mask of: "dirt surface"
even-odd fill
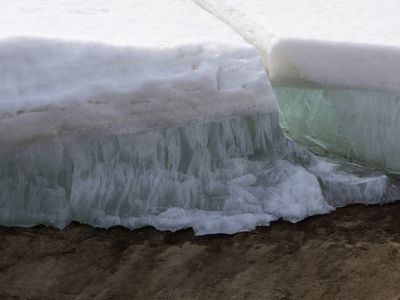
[[[341,209],[329,215],[313,217],[296,224],[279,221],[266,228],[259,228],[253,232],[237,234],[233,236],[221,235],[195,237],[190,229],[174,233],[157,231],[151,228],[130,231],[120,227],[107,230],[96,229],[75,223],[61,231],[53,228],[39,227],[22,229],[0,227],[0,299],[400,299],[400,203],[381,206],[354,206]]]

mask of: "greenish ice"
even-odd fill
[[[315,153],[348,162],[354,162],[395,174],[400,174],[400,162],[399,158],[400,144],[400,92],[387,92],[345,88],[323,87],[319,88],[275,86],[274,91],[278,100],[280,112],[280,124],[286,134]]]

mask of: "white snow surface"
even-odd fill
[[[200,9],[191,0],[169,0],[163,1],[151,0],[147,1],[133,0],[110,1],[104,0],[89,0],[85,1],[73,0],[34,0],[21,0],[17,1],[1,0],[0,37],[4,39],[17,37],[58,39],[62,40],[103,43],[110,45],[144,47],[167,48],[180,46],[184,44],[195,44],[199,45],[212,42],[219,44],[224,43],[241,47],[251,48],[244,44],[241,38],[234,34],[230,28],[221,24],[217,19]]]
[[[178,123],[189,120],[231,115],[235,113],[259,110],[272,111],[276,109],[270,86],[256,50],[226,25],[189,0],[147,1],[111,1],[93,0],[85,1],[67,0],[12,1],[0,0],[0,140],[22,140],[36,136],[58,135],[74,131],[80,132],[92,129],[123,130],[128,133],[152,126],[162,126],[166,123]]]
[[[399,36],[400,32],[400,3],[396,0],[356,0],[352,1],[340,0],[334,1],[312,0],[271,0],[267,1],[257,0],[242,1],[238,0],[223,0],[236,9],[247,15],[263,26],[273,34],[279,37],[308,39],[354,43],[400,46]]]
[[[271,81],[275,84],[311,84],[400,91],[400,17],[400,3],[396,0],[359,0],[353,1],[341,0],[333,1],[311,0],[251,0],[247,1],[233,0],[194,0],[199,4],[229,24],[239,33],[256,46],[263,56]]]

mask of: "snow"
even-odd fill
[[[190,0],[172,0],[162,1],[150,0],[145,2],[138,0],[122,0],[117,2],[102,0],[89,0],[84,2],[77,0],[58,0],[54,1],[44,0],[33,1],[29,0],[12,1],[1,0],[0,35],[2,39],[17,37],[58,39],[63,40],[102,43],[110,45],[144,47],[167,48],[181,46],[185,44],[200,44],[213,42],[218,44],[225,43],[238,46],[242,48],[251,48],[244,44],[241,38],[232,33],[231,29],[200,9]]]
[[[245,16],[232,28],[238,31],[255,26],[251,36],[261,54],[230,27],[189,0],[140,1],[66,0],[22,0],[18,1],[0,0],[0,193],[0,224],[22,226],[45,224],[62,228],[72,220],[106,228],[117,225],[133,228],[150,225],[162,230],[176,230],[192,226],[196,234],[231,233],[248,230],[280,218],[294,222],[311,215],[327,213],[339,206],[351,203],[384,203],[399,198],[399,188],[384,174],[352,165],[343,166],[317,157],[284,137],[278,123],[278,111],[274,94],[263,65],[282,77],[294,75],[286,65],[291,56],[306,75],[302,80],[311,80],[314,75],[328,82],[339,77],[326,78],[308,68],[313,64],[301,60],[296,47],[285,48],[285,40],[278,40],[273,48],[260,47],[270,39],[263,39],[263,28]],[[244,16],[239,12],[228,10],[230,17]],[[361,85],[378,76],[373,74],[367,79],[361,77]],[[384,83],[391,84],[390,80],[383,76]]]
[[[280,38],[298,38],[306,40],[322,40],[327,41],[383,45],[400,46],[400,42],[398,38],[400,31],[400,20],[398,16],[400,12],[400,6],[397,0],[356,0],[352,1],[340,0],[328,2],[319,0],[272,0],[268,1],[256,0],[247,1],[233,0],[217,1],[224,2],[240,12],[246,15],[262,26],[272,34]]]
[[[228,0],[195,0],[201,5],[229,24],[248,41],[256,45],[264,59],[272,83],[282,85],[303,84],[322,86],[337,86],[400,91],[400,42],[398,38],[400,34],[400,6],[397,0],[365,0],[351,1],[341,0],[328,2],[316,0],[273,0],[269,1],[255,0],[250,1]]]
[[[177,123],[212,116],[229,116],[236,112],[255,110],[275,111],[276,107],[270,88],[256,51],[228,27],[189,1],[172,0],[161,3],[157,1],[120,1],[116,2],[92,0],[83,2],[79,1],[3,1],[0,20],[0,123],[0,140],[22,140],[36,136],[57,135],[73,132],[81,132],[93,129],[111,131],[122,124],[127,133],[168,123]]]

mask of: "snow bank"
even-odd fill
[[[396,199],[399,191],[385,175],[351,166],[344,170],[342,166],[321,160],[284,137],[279,127],[275,97],[256,49],[246,42],[229,27],[188,0],[148,1],[72,1],[27,0],[2,2],[0,25],[0,224],[24,226],[46,224],[62,227],[74,220],[102,227],[121,225],[131,228],[150,225],[167,231],[192,226],[197,234],[239,232],[281,218],[294,222],[315,214],[326,213],[339,206],[354,202],[381,203]]]

